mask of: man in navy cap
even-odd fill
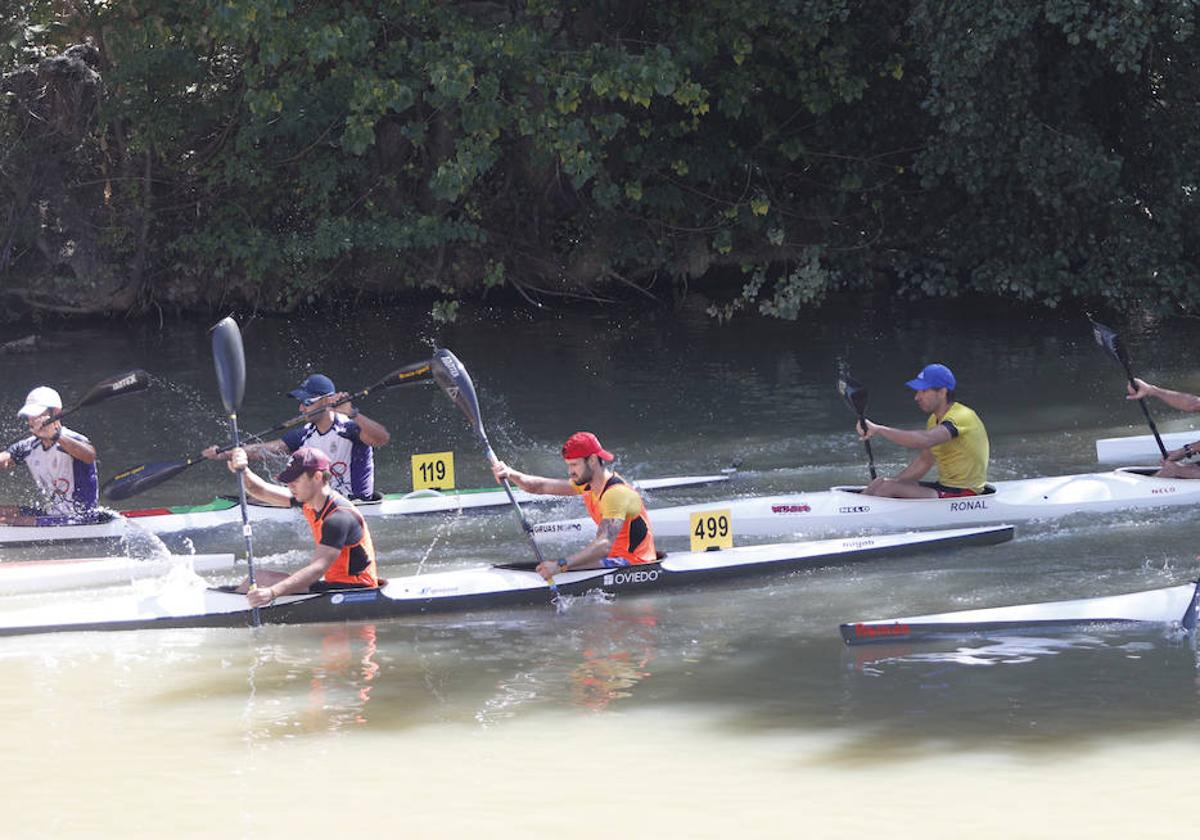
[[[979,495],[986,492],[989,443],[984,424],[972,409],[955,400],[956,379],[949,368],[941,364],[930,364],[906,385],[916,393],[914,399],[921,411],[928,414],[925,430],[904,430],[878,424],[864,418],[858,429],[861,440],[878,436],[905,447],[920,451],[908,466],[894,478],[875,478],[863,492],[870,495],[904,498],[935,498]],[[921,480],[936,463],[939,476],[935,482]]]
[[[331,461],[329,476],[332,490],[352,500],[368,500],[375,497],[373,474],[373,448],[387,444],[391,435],[382,424],[365,416],[345,400],[349,394],[337,391],[331,379],[323,374],[311,374],[287,395],[299,402],[301,412],[309,415],[309,421],[288,431],[278,440],[246,445],[244,449],[248,459],[264,460],[271,454],[290,454],[302,447],[310,447],[324,452]],[[205,457],[228,460],[229,452],[219,453],[214,445],[204,452]]]

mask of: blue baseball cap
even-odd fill
[[[321,374],[313,374],[305,378],[298,388],[288,393],[288,396],[302,402],[335,393],[336,389],[331,379]]]
[[[949,368],[941,364],[930,364],[923,368],[916,378],[909,381],[905,385],[914,390],[919,390],[941,388],[952,390],[956,389],[956,379]]]

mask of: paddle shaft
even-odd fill
[[[235,447],[240,444],[237,420],[237,413],[244,394],[245,378],[245,363],[243,343],[239,327],[232,318],[226,317],[214,327],[212,343],[214,362],[221,399],[229,418],[231,438],[231,445]],[[243,535],[246,549],[248,586],[251,591],[257,586],[254,564],[252,532],[248,513],[244,474],[239,470],[236,474],[238,486]],[[259,608],[254,606],[251,610],[251,620],[254,627],[262,626]]]
[[[131,497],[164,483],[195,464],[208,460],[201,454],[174,461],[140,465],[120,472],[107,483],[104,489],[105,497],[112,500],[120,500]],[[312,420],[331,408],[363,398],[381,388],[423,384],[421,380],[403,381],[405,379],[428,371],[428,362],[411,365],[393,372],[379,381],[332,404],[296,416],[265,431],[251,436],[255,440],[259,440]],[[217,449],[215,454],[223,454],[234,448],[234,443]],[[425,371],[420,370],[421,365],[425,367]]]
[[[861,428],[864,434],[867,428],[866,424],[865,411],[867,400],[867,390],[847,373],[838,378],[838,390],[847,404],[856,415]],[[872,480],[876,479],[877,473],[874,461],[872,448],[869,439],[864,439],[863,443],[868,460],[869,473]]]
[[[509,481],[505,478],[500,481],[531,546],[537,562],[539,566],[544,560],[543,556],[534,536],[532,527],[516,499]],[[485,435],[480,431],[479,437],[489,464],[493,466],[499,461]],[[552,580],[550,586],[554,586]]]
[[[1155,439],[1160,452],[1164,460],[1168,458],[1168,453],[1155,422],[1152,417],[1144,398],[1137,399],[1147,423]],[[1137,387],[1134,375],[1128,362],[1124,359],[1119,359],[1127,375],[1129,385],[1136,390]]]
[[[864,439],[863,443],[868,462],[869,473],[872,480],[877,479],[877,471],[875,466],[870,439]],[[864,432],[866,431],[866,420],[864,412],[858,412],[858,419]]]
[[[474,430],[490,465],[494,466],[498,461],[487,437],[473,383],[461,361],[448,349],[442,348],[437,350],[431,363],[434,379],[461,410]],[[538,565],[545,561],[534,536],[532,528],[518,502],[507,479],[502,479],[501,483],[531,546]],[[559,592],[552,577],[546,581],[556,598]]]
[[[1127,354],[1118,334],[1109,327],[1096,321],[1089,314],[1088,319],[1092,326],[1093,336],[1102,349],[1121,365],[1126,375],[1130,387],[1136,391],[1137,387],[1134,374]],[[1164,460],[1169,456],[1160,434],[1145,402],[1145,398],[1139,398],[1138,401],[1148,425],[1155,439],[1161,455]]]

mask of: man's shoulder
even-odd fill
[[[64,426],[61,429],[62,436],[74,440],[78,442],[90,444],[90,440],[86,435]]]
[[[973,409],[961,402],[955,402],[950,407],[946,416],[954,420],[971,421],[983,424],[978,414]]]
[[[37,438],[33,434],[19,440],[8,447],[7,451],[14,460],[21,461],[29,456],[37,444]]]

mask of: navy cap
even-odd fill
[[[331,379],[321,374],[313,374],[304,379],[298,388],[288,393],[288,396],[302,402],[335,393],[336,389]]]
[[[952,390],[956,389],[956,381],[955,377],[949,368],[941,364],[931,364],[923,368],[916,378],[907,382],[906,385],[913,390],[919,390],[941,388]]]

